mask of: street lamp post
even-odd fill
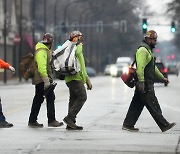
[[[32,0],[32,10],[31,8],[32,16],[32,32],[33,42],[33,46],[35,42],[35,25],[36,27],[35,22],[35,0]]]
[[[57,9],[58,3],[62,1],[63,0],[56,0],[54,4],[54,46],[56,49],[57,41],[57,37],[56,32],[57,26],[56,28],[57,25],[57,21],[56,23],[57,19]]]
[[[73,4],[77,2],[79,0],[75,1],[74,1],[67,4],[64,8],[64,14],[63,19],[66,25],[67,12],[68,8],[69,7]]]
[[[7,42],[6,41],[7,31],[6,27],[7,23],[6,17],[7,9],[6,2],[8,1],[4,0],[4,28],[3,32],[4,40],[4,61],[6,61],[7,57]],[[5,68],[4,71],[4,83],[8,82],[7,81],[7,74],[5,73],[7,73]]]
[[[90,55],[90,60],[92,63],[93,58],[94,60],[92,52],[93,51],[96,51],[95,54],[95,62],[96,66],[95,67],[97,72],[99,72],[99,37],[100,36],[96,35],[96,41],[95,45],[92,45],[93,35],[93,29],[91,28],[89,39],[90,39],[90,52],[88,53],[90,53],[89,57]],[[91,24],[94,20],[95,22],[94,17],[94,13],[95,15],[97,11],[103,12],[102,11],[102,9],[100,8],[95,8],[92,10],[90,10],[87,12],[91,14],[88,14],[92,16],[88,17],[86,15],[85,22],[86,23],[88,23],[88,19],[90,19],[89,21]],[[96,49],[94,50],[93,49],[93,47],[96,47]],[[86,32],[87,34],[87,31]]]
[[[22,56],[22,0],[20,0],[20,15],[19,19],[20,17],[19,22],[19,34],[20,38],[19,51],[19,63]],[[19,76],[19,81],[21,82],[22,79],[20,73]]]
[[[101,54],[102,50],[99,48],[103,46],[99,44],[101,43],[99,39],[100,39],[100,35],[98,35],[100,34],[96,35],[96,42],[94,43],[92,43],[93,38],[93,34],[94,34],[92,30],[94,29],[91,28],[90,34],[88,38],[90,39],[90,43],[91,41],[89,48],[90,46],[90,51],[89,49],[90,53],[89,51],[90,60],[91,62],[94,58],[95,62],[93,62],[97,65],[95,67],[97,71],[97,72],[101,71],[101,66],[100,68],[101,64],[100,66],[101,62],[100,57],[103,58],[103,54]],[[96,19],[97,18],[96,14],[97,16],[97,12],[99,12],[98,15],[100,15],[99,17],[103,16],[101,15],[105,16],[105,15],[108,16],[109,16],[109,12],[105,11],[104,12],[102,8],[94,8],[93,10],[89,10],[89,12],[88,12],[90,16],[88,17],[86,16],[85,20],[85,24],[86,22],[87,24],[89,19],[89,23],[93,23],[91,22],[96,21],[98,20]],[[92,51],[96,51],[95,52],[94,54],[95,56],[93,59],[92,55],[93,57]],[[103,30],[101,30],[99,31],[101,34]],[[93,47],[95,47],[95,50],[93,50]],[[87,30],[86,28],[86,32],[87,34]],[[112,19],[112,14],[111,17]],[[91,45],[94,44],[93,46]],[[96,18],[94,17],[96,16]]]
[[[63,18],[65,23],[66,23],[67,17],[67,11],[70,6],[75,3],[81,2],[85,2],[82,0],[77,0],[72,2],[71,2],[66,5],[64,11],[64,18]]]
[[[46,33],[46,2],[48,1],[44,0],[44,33]]]
[[[54,43],[55,48],[57,45],[57,37],[56,33],[57,25],[57,11],[58,3],[62,1],[63,0],[56,0],[54,4],[54,40],[55,38]],[[74,1],[67,4],[64,8],[64,13],[63,18],[64,22],[66,22],[67,10],[69,6],[70,8],[70,5],[78,2],[82,1],[84,0],[76,0],[78,1]]]
[[[85,49],[86,53],[85,53],[89,58],[89,62],[92,63],[92,58],[93,60],[92,55],[93,55],[92,52],[93,45],[91,41],[92,41],[93,33],[92,35],[93,31],[92,32],[93,28],[94,27],[90,27],[90,32],[89,36],[84,38],[86,43],[87,41],[88,43],[88,39],[90,40],[90,44],[84,47],[86,47],[86,51]],[[87,18],[88,20],[87,15],[90,14],[91,16],[92,12],[93,12],[98,10],[102,8],[96,7],[92,7],[94,8],[90,8],[82,10],[80,14],[80,19],[79,17],[80,24],[87,24]],[[84,30],[84,35],[87,36],[88,30],[86,27]],[[85,19],[83,23],[83,17],[86,17],[86,18]],[[92,23],[92,20],[89,22]],[[81,27],[80,30],[82,30]]]

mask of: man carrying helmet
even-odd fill
[[[2,110],[1,97],[0,100],[0,128],[8,128],[13,127],[13,124],[8,122],[7,122]],[[0,68],[7,69],[8,69],[12,72],[15,73],[15,68],[10,65],[10,64],[6,62],[1,59],[0,60]]]
[[[86,90],[84,84],[86,83],[88,91],[92,89],[92,85],[86,72],[85,63],[83,53],[83,49],[82,51],[83,46],[82,41],[83,41],[83,37],[81,32],[79,31],[74,31],[70,33],[69,38],[70,39],[66,41],[70,41],[76,43],[75,50],[75,55],[80,65],[80,71],[74,75],[71,75],[65,76],[65,80],[66,84],[69,89],[70,98],[69,99],[68,114],[63,120],[67,125],[66,129],[71,130],[81,130],[84,128],[81,126],[76,125],[76,117],[79,112],[83,106],[87,98]]]
[[[155,65],[155,59],[153,54],[153,50],[155,47],[157,39],[157,34],[154,30],[150,30],[145,34],[143,42],[137,50],[136,55],[136,72],[138,80],[132,100],[130,105],[125,119],[123,125],[122,129],[125,130],[137,132],[139,129],[134,127],[144,107],[145,106],[148,110],[157,124],[161,130],[163,132],[164,132],[170,129],[177,124],[175,123],[170,123],[163,117],[161,109],[156,96],[155,97],[154,84],[155,76],[164,82],[167,83],[169,82],[168,79],[163,76]]]
[[[53,82],[52,76],[52,72],[50,62],[52,55],[51,48],[53,40],[52,34],[46,33],[43,38],[42,41],[37,43],[35,47],[35,63],[36,67],[34,76],[32,84],[33,83],[35,86],[35,95],[33,101],[29,118],[28,126],[31,127],[35,128],[39,128],[43,127],[43,124],[39,124],[37,121],[37,118],[42,104],[44,100],[44,96],[46,98],[47,106],[47,110],[48,126],[51,127],[58,127],[63,125],[63,123],[62,122],[58,122],[55,117],[55,105],[54,103],[55,99],[55,95],[53,89],[50,91],[45,95],[45,93],[51,86]]]

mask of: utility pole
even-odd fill
[[[32,16],[32,32],[33,42],[33,46],[35,43],[35,25],[36,27],[35,18],[35,0],[32,0],[32,6],[31,10]]]

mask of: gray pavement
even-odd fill
[[[125,131],[121,129],[131,98],[133,94],[133,89],[126,88],[119,78],[103,77],[91,78],[93,85],[93,90],[88,92],[88,100],[80,112],[77,118],[77,124],[84,126],[84,131],[69,131],[65,129],[65,125],[58,128],[53,128],[47,127],[46,108],[45,102],[44,104],[43,102],[38,121],[44,124],[44,128],[35,129],[31,128],[28,128],[27,123],[31,105],[34,89],[32,85],[28,83],[23,83],[15,85],[6,85],[8,86],[1,85],[0,90],[3,101],[3,105],[7,120],[14,123],[14,128],[0,129],[0,154],[81,154],[153,154],[176,154],[180,153],[180,118],[179,120],[180,106],[178,97],[178,91],[175,95],[175,100],[170,99],[171,92],[180,88],[179,84],[173,86],[173,83],[180,83],[180,79],[172,78],[172,85],[167,89],[160,85],[156,86],[158,98],[163,102],[161,105],[164,115],[170,122],[174,121],[178,123],[174,128],[164,133],[162,133],[145,108],[136,125],[141,131],[134,133]],[[56,114],[57,120],[61,121],[67,113],[68,90],[63,81],[57,81],[58,85],[56,89]]]

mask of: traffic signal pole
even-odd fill
[[[142,21],[142,26],[141,24],[142,28],[142,32],[144,35],[147,31],[149,25],[154,26],[166,26],[170,27],[170,31],[173,33],[177,32],[176,31],[176,28],[175,21],[172,21],[171,24],[158,24],[160,23],[156,24],[150,24],[147,22],[147,18],[143,18]]]

